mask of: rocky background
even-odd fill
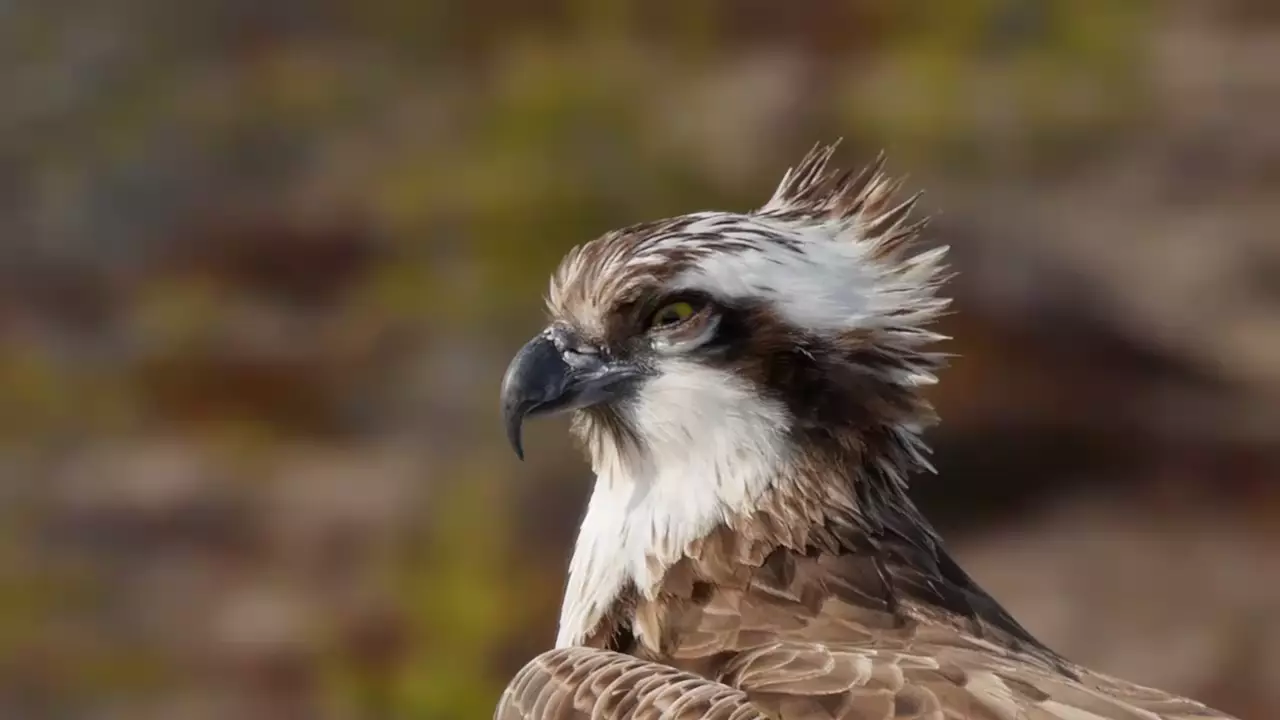
[[[568,551],[589,483],[558,422],[531,427],[529,462],[518,464],[502,442],[495,397],[506,359],[542,321],[538,299],[561,252],[616,225],[709,207],[746,209],[766,199],[783,170],[815,142],[842,136],[841,163],[863,164],[882,148],[936,217],[932,239],[953,245],[958,313],[945,326],[958,357],[935,394],[945,423],[932,435],[942,476],[920,479],[915,491],[969,568],[1036,632],[1077,661],[1196,696],[1246,718],[1280,717],[1280,5],[1266,0],[976,0],[969,2],[694,0],[307,0],[3,0],[0,8],[0,471],[0,717],[33,720],[486,718],[508,674],[550,641]]]

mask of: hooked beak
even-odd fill
[[[502,412],[508,438],[517,456],[523,460],[521,433],[524,418],[583,408],[608,402],[620,396],[640,374],[631,364],[607,361],[598,351],[582,347],[571,334],[559,328],[550,328],[526,344],[513,358],[504,376],[501,391]]]

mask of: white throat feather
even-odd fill
[[[649,383],[630,412],[638,427],[652,430],[639,445],[621,444],[601,428],[591,427],[589,418],[579,430],[586,434],[596,480],[571,562],[556,646],[579,645],[592,631],[625,587],[632,584],[642,597],[652,598],[666,570],[683,556],[687,547],[733,516],[747,512],[780,476],[788,460],[787,430],[791,419],[782,404],[763,397],[748,382],[695,363],[669,360],[662,374]]]

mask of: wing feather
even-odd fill
[[[721,682],[744,692],[757,706],[784,719],[825,720],[1148,720],[1231,719],[1197,702],[1092,674],[1079,683],[1040,666],[1017,662],[1015,657],[996,657],[968,651],[904,652],[812,642],[784,641],[741,652],[727,664]]]
[[[546,651],[528,662],[513,678],[502,695],[494,716],[495,720],[694,720],[768,720],[769,716],[753,704],[742,691],[671,667],[610,651],[584,647],[571,647]]]

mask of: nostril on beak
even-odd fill
[[[597,369],[603,365],[603,359],[598,349],[592,346],[583,346],[564,350],[562,356],[565,362],[576,369],[583,370]]]

